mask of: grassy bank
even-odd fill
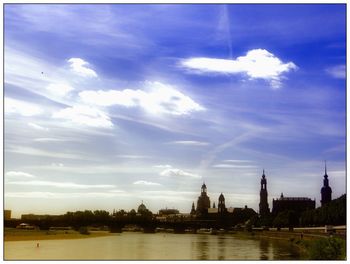
[[[343,238],[317,234],[303,234],[291,232],[280,232],[262,231],[260,232],[237,232],[236,236],[241,237],[250,238],[254,237],[255,238],[270,239],[279,240],[283,240],[299,248],[301,259],[316,260],[346,260],[346,240]]]
[[[67,231],[56,231],[34,230],[23,230],[11,228],[5,228],[4,233],[4,241],[14,241],[37,240],[41,240],[64,239],[78,239],[94,237],[107,236],[111,234],[107,231],[93,231],[88,234],[82,234],[76,231],[71,230]]]

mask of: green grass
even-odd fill
[[[314,240],[302,241],[301,245],[307,250],[308,259],[313,260],[346,260],[346,242],[344,239],[331,237],[329,238],[325,238]]]

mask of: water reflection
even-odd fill
[[[198,239],[196,245],[197,245],[198,257],[199,260],[208,260],[208,253],[209,249],[208,242],[208,236],[206,235],[198,235],[197,237]]]
[[[219,235],[217,238],[217,242],[218,254],[217,259],[220,260],[224,260],[226,255],[226,247],[225,242],[226,244],[225,237],[223,235]]]
[[[291,243],[287,241],[275,241],[274,245],[275,244],[279,246],[277,246],[272,247],[272,248],[274,259],[285,259],[289,260],[294,259],[300,259],[300,253],[297,247]]]
[[[6,260],[103,260],[205,260],[274,260],[300,259],[299,254],[296,248],[288,242],[264,239],[248,238],[240,238],[230,235],[182,234],[184,235],[172,234],[144,234],[126,233],[104,237],[73,240],[41,240],[39,249],[33,241],[4,242],[4,256]]]
[[[269,258],[268,254],[269,252],[269,241],[265,239],[261,239],[259,244],[260,248],[260,260],[268,260]]]

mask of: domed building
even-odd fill
[[[143,200],[142,202],[138,207],[137,213],[141,214],[149,212],[149,211],[143,203]]]
[[[197,216],[203,216],[207,215],[208,211],[208,208],[210,208],[210,200],[208,196],[207,195],[207,188],[204,182],[201,188],[201,194],[198,198],[197,203],[197,207],[196,212]]]

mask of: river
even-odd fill
[[[149,234],[125,232],[120,234],[114,234],[110,236],[81,239],[26,241],[14,241],[4,242],[4,256],[5,260],[291,260],[301,259],[297,249],[287,241],[268,239],[241,238],[234,235],[184,234],[159,233]],[[37,248],[37,242],[41,244]]]

